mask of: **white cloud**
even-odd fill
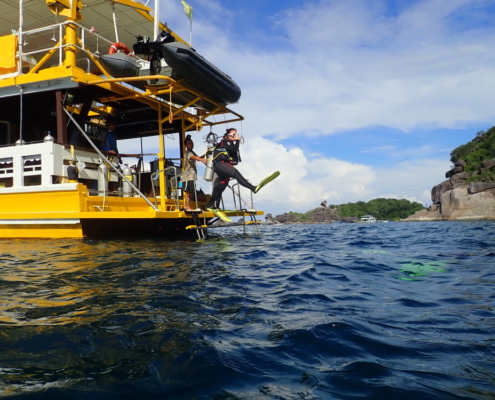
[[[492,94],[495,88],[495,54],[491,50],[495,34],[488,29],[454,32],[450,20],[453,13],[475,3],[471,0],[417,2],[398,15],[386,15],[384,2],[357,1],[329,1],[307,2],[305,6],[291,9],[279,16],[280,38],[288,38],[288,45],[281,50],[265,49],[256,44],[230,42],[223,25],[219,31],[215,26],[206,23],[199,26],[201,51],[228,72],[242,85],[243,95],[237,109],[247,117],[245,125],[253,135],[273,134],[280,138],[294,135],[309,129],[328,134],[375,125],[387,126],[407,131],[417,127],[463,127],[475,121],[490,121],[495,115],[494,110],[490,107]]]

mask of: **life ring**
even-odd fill
[[[132,52],[131,51],[124,43],[117,42],[117,43],[112,44],[109,50],[108,54],[113,54],[119,52],[123,52],[128,55]]]

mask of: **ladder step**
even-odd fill
[[[195,229],[204,229],[208,228],[208,225],[200,225],[198,226],[194,225],[190,225],[185,227],[186,230]]]
[[[261,224],[261,221],[248,221],[244,224],[246,225],[250,225],[254,224],[259,225]]]

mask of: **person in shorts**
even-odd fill
[[[194,183],[197,179],[197,174],[196,161],[200,161],[206,164],[207,160],[204,158],[199,156],[193,151],[194,145],[190,135],[187,135],[184,141],[185,149],[186,149],[185,156],[185,165],[184,170],[182,176],[183,188],[185,192],[185,201],[184,210],[189,211],[195,211],[190,207],[190,202],[191,198],[195,199],[195,185]]]

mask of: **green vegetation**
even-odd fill
[[[350,203],[334,206],[329,206],[337,208],[340,217],[361,217],[365,215],[372,215],[376,218],[382,220],[402,219],[424,208],[421,204],[404,199],[392,199],[379,198],[366,202],[360,201],[356,203]]]
[[[303,213],[292,212],[292,211],[288,213],[287,219],[292,222],[296,222],[307,223],[313,222],[312,216],[311,216],[310,212],[302,214]]]
[[[451,151],[451,162],[454,163],[459,160],[464,160],[466,163],[464,170],[471,173],[477,173],[477,175],[470,178],[469,181],[481,181],[485,182],[490,181],[495,181],[495,166],[481,172],[482,164],[483,161],[488,159],[495,158],[495,126],[484,132],[485,131],[478,132],[475,138],[466,144],[460,146]]]
[[[305,213],[290,212],[276,217],[279,222],[286,223],[307,223],[336,221],[349,218],[354,219],[370,214],[380,220],[402,219],[424,208],[421,204],[404,199],[391,199],[379,198],[366,202],[349,203],[340,205],[332,205],[325,208],[321,207],[311,210]]]

